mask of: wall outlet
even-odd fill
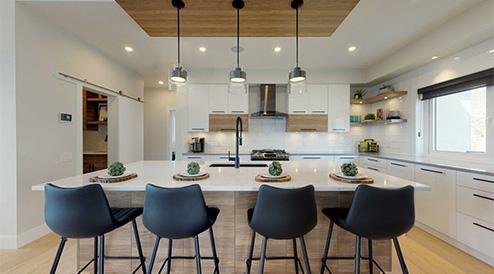
[[[72,152],[64,152],[60,153],[59,157],[59,161],[63,163],[64,162],[71,162],[73,158],[73,156]]]
[[[72,114],[64,113],[60,113],[59,116],[59,120],[63,122],[72,122]]]

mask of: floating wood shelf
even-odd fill
[[[379,120],[367,121],[363,121],[359,123],[351,123],[351,125],[360,126],[382,125],[400,124],[407,123],[407,119],[394,119],[390,120]]]
[[[373,104],[379,102],[385,101],[391,99],[404,96],[409,92],[406,91],[391,91],[387,92],[384,92],[379,94],[375,96],[370,97],[361,99],[353,99],[351,100],[351,104]]]
[[[87,121],[87,124],[90,125],[107,125],[107,121]]]
[[[87,98],[87,101],[90,102],[94,102],[107,103],[108,99],[107,101],[107,98]]]

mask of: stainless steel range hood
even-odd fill
[[[275,84],[260,84],[259,89],[260,96],[259,105],[258,111],[251,114],[251,118],[284,118],[288,115],[286,113],[278,111],[276,100],[277,101],[276,96],[277,92]]]

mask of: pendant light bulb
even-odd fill
[[[239,60],[240,42],[239,44],[240,30],[240,18],[239,13],[241,8],[242,9],[243,8],[245,4],[243,0],[234,0],[232,1],[232,5],[237,11],[237,42],[236,51],[237,63],[235,69],[231,71],[229,75],[230,77],[230,82],[233,84],[242,84],[246,83],[247,79],[246,76],[246,72],[241,69]]]
[[[291,7],[296,10],[296,64],[295,68],[290,71],[289,74],[289,82],[292,84],[300,83],[306,80],[306,72],[300,68],[298,64],[299,54],[299,36],[298,32],[299,20],[298,10],[303,4],[303,0],[293,0],[291,4]]]
[[[185,7],[185,3],[181,0],[172,0],[172,4],[177,10],[177,64],[170,72],[169,78],[171,83],[178,84],[183,84],[187,82],[187,71],[181,66],[180,59],[180,9],[184,8]]]

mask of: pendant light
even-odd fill
[[[180,59],[180,9],[184,8],[185,7],[185,3],[183,1],[179,0],[172,0],[172,4],[177,10],[177,64],[170,72],[170,82],[171,82],[175,84],[182,84],[186,83],[187,79],[187,71],[181,66]]]
[[[239,19],[240,19],[239,15],[240,9],[242,9],[243,8],[245,4],[243,0],[234,0],[232,1],[232,5],[237,11],[237,44],[236,49],[237,61],[236,68],[230,72],[230,82],[236,84],[244,84],[246,81],[246,72],[241,69],[239,63],[239,53],[240,49],[239,40],[239,29],[240,31],[239,23]]]
[[[306,78],[306,72],[300,68],[298,63],[299,55],[299,50],[298,52],[299,44],[299,15],[298,10],[303,4],[303,0],[293,0],[291,3],[291,7],[296,10],[296,65],[294,69],[289,72],[289,81],[294,84],[303,82]]]

